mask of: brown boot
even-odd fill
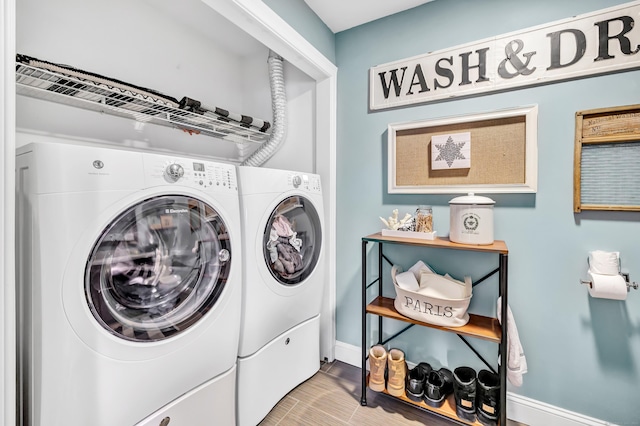
[[[370,389],[377,392],[381,392],[385,390],[385,371],[388,355],[386,349],[381,345],[375,345],[370,348],[369,355],[370,374],[369,381],[369,385]]]
[[[387,390],[389,394],[399,397],[405,395],[405,379],[407,371],[407,368],[403,351],[396,349],[391,349],[388,354],[388,377]]]

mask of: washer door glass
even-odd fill
[[[85,269],[85,293],[90,310],[101,326],[118,337],[133,341],[158,341],[172,336],[192,326],[212,308],[226,284],[230,267],[231,250],[225,223],[214,209],[202,201],[189,196],[169,195],[148,199],[126,210],[108,225],[92,250]]]
[[[295,285],[306,279],[313,271],[317,263],[321,247],[322,232],[318,213],[310,201],[301,196],[293,196],[285,199],[275,208],[267,222],[265,231],[263,248],[265,261],[273,277],[280,283],[284,285]]]

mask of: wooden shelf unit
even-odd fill
[[[394,298],[382,297],[383,277],[383,244],[407,245],[424,248],[446,249],[492,253],[499,255],[499,267],[487,275],[499,274],[499,294],[502,298],[500,307],[502,319],[507,317],[507,279],[508,249],[504,241],[496,241],[489,245],[475,245],[454,243],[447,238],[440,237],[433,240],[384,236],[379,232],[362,238],[362,386],[361,405],[366,406],[366,390],[368,386],[368,376],[366,368],[366,362],[370,345],[367,342],[367,314],[375,315],[379,318],[378,343],[383,343],[383,317],[456,334],[468,344],[464,337],[470,337],[493,342],[499,345],[499,354],[501,361],[498,367],[500,379],[500,410],[499,426],[507,425],[506,404],[507,326],[501,326],[497,319],[473,314],[469,314],[470,318],[466,325],[459,327],[445,327],[422,322],[404,316],[395,309]],[[456,416],[454,395],[449,396],[443,406],[438,408],[432,407],[423,402],[415,402],[405,396],[395,397],[384,391],[383,393],[419,408],[433,412],[438,415],[460,424],[481,425],[478,421],[471,423]],[[372,283],[367,282],[367,243],[376,243],[378,247],[378,278]],[[379,295],[367,303],[367,288],[377,281]]]

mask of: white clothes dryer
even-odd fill
[[[240,319],[242,278],[240,217],[236,170],[231,164],[77,143],[57,143],[53,140],[25,145],[17,152],[17,256],[19,315],[20,424],[30,426],[235,425],[236,366]]]
[[[242,220],[244,256],[244,278],[242,318],[238,365],[237,419],[240,426],[254,426],[262,420],[281,398],[296,386],[317,372],[320,365],[319,340],[320,312],[325,285],[323,235],[323,205],[320,176],[312,174],[256,167],[238,167]]]

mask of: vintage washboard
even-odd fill
[[[574,212],[578,213],[584,210],[607,210],[640,211],[640,105],[627,106],[580,111],[576,113],[574,167]]]

